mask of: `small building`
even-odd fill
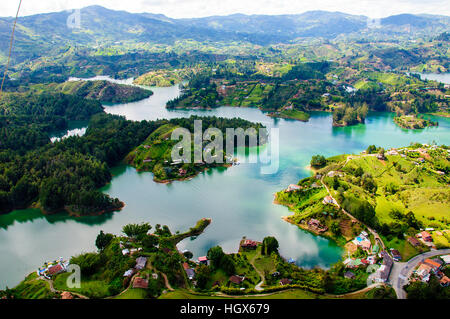
[[[185,271],[189,280],[193,280],[195,276],[195,272],[194,269],[188,268],[189,269],[185,269]]]
[[[444,275],[440,280],[440,284],[442,287],[446,287],[450,286],[450,278],[448,278],[448,277]]]
[[[440,257],[446,264],[450,264],[450,255],[443,255],[445,256],[440,256]]]
[[[258,242],[251,240],[247,239],[243,241],[241,245],[242,248],[252,249],[256,249],[258,245]]]
[[[329,196],[326,196],[323,200],[323,204],[327,205],[328,204],[336,204],[336,202],[333,197]]]
[[[54,276],[65,271],[64,267],[60,264],[58,264],[53,266],[52,266],[48,268],[47,273],[50,276]]]
[[[147,263],[147,258],[145,257],[139,257],[136,259],[136,263],[135,268],[139,270],[140,270],[144,269]]]
[[[431,234],[430,235],[427,231],[423,231],[422,233],[421,231],[421,238],[426,242],[432,242],[433,240]]]
[[[200,257],[198,258],[198,262],[201,264],[207,265],[208,263],[208,258],[205,256]]]
[[[350,271],[347,271],[344,275],[345,278],[350,279],[355,279],[355,277],[356,277],[354,273]]]
[[[183,265],[183,269],[185,269],[185,270],[190,268],[189,264],[186,262],[184,262]]]
[[[428,282],[430,278],[431,268],[430,266],[422,262],[416,271],[416,273],[420,278],[422,282]]]
[[[233,283],[237,285],[243,284],[242,283],[245,279],[245,277],[236,275],[234,275],[230,277],[229,280]]]
[[[392,258],[384,251],[380,253],[383,259],[383,262],[381,266],[378,270],[376,274],[375,281],[384,283],[388,281],[390,273],[392,268],[393,262]]]
[[[148,280],[143,278],[138,277],[138,278],[135,279],[133,283],[133,288],[138,288],[147,289],[148,287]]]
[[[402,257],[399,251],[395,249],[391,249],[391,253],[394,260],[394,261],[398,261],[397,262],[401,260],[402,258]]]
[[[284,278],[280,280],[279,283],[282,287],[283,286],[288,285],[292,283],[292,280],[290,279]]]
[[[308,222],[309,229],[310,228],[315,231],[320,232],[324,232],[328,230],[327,226],[322,225],[319,220],[315,219],[311,218]]]
[[[182,168],[179,169],[179,173],[182,177],[183,176],[187,174],[187,170],[186,170]]]
[[[130,277],[134,274],[134,270],[132,269],[127,270],[124,274],[123,277]]]
[[[437,272],[442,269],[441,268],[443,263],[439,263],[433,260],[429,259],[425,259],[423,263],[427,265],[431,268],[434,273],[438,273]]]
[[[408,237],[407,240],[413,247],[417,247],[422,245],[421,244],[420,241],[413,237]]]
[[[129,254],[130,252],[130,250],[128,249],[124,249],[123,248],[122,253],[124,256]]]
[[[290,184],[286,190],[286,192],[290,192],[299,190],[302,188],[298,185],[294,184]]]

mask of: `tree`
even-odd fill
[[[204,265],[200,265],[196,270],[196,275],[197,287],[200,289],[205,289],[208,282],[210,278],[211,270],[208,266]]]
[[[271,236],[270,236],[263,238],[263,247],[262,254],[269,255],[273,252],[277,252],[279,247],[279,244],[276,238]]]
[[[209,249],[207,255],[208,259],[210,260],[213,267],[216,268],[220,268],[222,259],[225,254],[220,246],[216,246]]]
[[[154,249],[157,244],[158,246],[159,241],[157,236],[153,235],[147,235],[142,238],[141,242],[144,248],[149,251]]]
[[[101,230],[99,234],[96,239],[96,241],[95,243],[97,248],[101,251],[103,251],[109,244],[114,237],[114,235],[108,233],[106,234]]]
[[[337,236],[341,234],[341,230],[338,222],[334,221],[334,223],[333,221],[330,227],[331,232],[335,235]]]
[[[193,253],[189,251],[185,251],[183,254],[185,258],[190,259],[194,258],[193,257]]]
[[[321,155],[314,155],[311,160],[310,165],[313,167],[323,167],[327,162],[325,157]]]
[[[152,227],[147,223],[144,223],[140,224],[129,224],[124,226],[122,230],[122,232],[126,234],[127,236],[135,239],[147,234],[148,232]]]

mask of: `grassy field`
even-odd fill
[[[309,120],[310,116],[308,113],[298,110],[292,109],[294,110],[283,110],[280,112],[275,114],[274,116],[277,117],[296,120],[306,122]]]
[[[108,288],[108,283],[100,280],[87,280],[83,278],[81,280],[81,288],[69,288],[66,283],[67,282],[67,278],[71,273],[64,273],[57,276],[54,280],[54,285],[55,289],[63,291],[69,291],[78,293],[91,298],[102,298],[106,297],[110,295]]]
[[[130,288],[125,292],[115,297],[114,299],[144,299],[147,297],[147,293],[144,289],[140,289]]]
[[[50,289],[49,283],[44,280],[38,278],[36,273],[32,273],[23,281],[17,286],[13,289],[13,293],[16,299],[51,299],[57,296],[53,293],[52,293]]]

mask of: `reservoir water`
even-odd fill
[[[126,205],[122,211],[95,217],[73,218],[63,214],[48,216],[42,215],[39,210],[28,209],[0,216],[0,290],[6,286],[12,287],[22,280],[26,274],[34,270],[44,262],[61,256],[66,258],[84,252],[95,250],[95,239],[100,230],[119,234],[123,225],[130,223],[148,222],[152,224],[167,224],[172,231],[183,231],[194,225],[197,220],[208,216],[214,220],[203,234],[193,240],[188,239],[180,243],[179,248],[192,250],[196,257],[205,254],[211,246],[220,245],[228,252],[236,252],[241,236],[260,241],[266,236],[275,236],[279,241],[281,254],[287,258],[294,258],[298,265],[305,267],[328,267],[341,258],[342,250],[331,241],[311,234],[283,221],[281,217],[290,214],[287,208],[272,203],[274,193],[311,174],[306,168],[312,155],[319,154],[330,156],[345,153],[359,153],[372,143],[387,148],[408,145],[412,142],[450,144],[450,118],[432,118],[439,122],[439,126],[417,131],[404,130],[394,125],[391,113],[374,113],[369,115],[365,125],[333,129],[331,113],[313,113],[309,122],[305,123],[299,121],[270,118],[256,108],[221,107],[210,111],[200,110],[166,110],[165,103],[179,94],[178,86],[166,88],[152,88],[155,94],[148,99],[128,104],[105,106],[106,112],[123,115],[132,120],[184,117],[194,114],[206,116],[239,117],[256,122],[261,122],[270,128],[279,128],[279,168],[276,173],[269,175],[260,174],[260,164],[243,164],[225,169],[216,169],[205,172],[190,181],[176,182],[167,185],[154,183],[152,173],[140,173],[128,166],[119,166],[112,169],[114,176],[111,183],[103,188],[104,192],[121,199]]]

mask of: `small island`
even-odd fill
[[[423,116],[409,115],[403,115],[395,117],[394,118],[394,122],[399,126],[402,128],[407,129],[423,129],[427,127],[438,126],[438,122],[436,122],[423,118]]]
[[[350,106],[348,105],[340,107],[334,109],[333,114],[333,127],[342,127],[355,125],[360,124],[365,124],[365,119],[368,113],[368,108],[366,104],[364,104],[360,106]]]
[[[211,150],[211,157],[214,162],[208,164],[206,161],[196,162],[193,160],[194,152],[193,137],[191,134],[191,145],[186,145],[186,148],[191,148],[191,155],[192,159],[189,163],[185,163],[181,160],[176,160],[172,159],[172,153],[175,147],[182,151],[183,146],[177,146],[179,140],[172,140],[171,136],[174,130],[178,128],[185,127],[174,123],[169,123],[161,126],[149,135],[145,141],[126,156],[125,161],[139,171],[149,171],[153,173],[155,182],[166,183],[177,180],[187,180],[210,168],[226,168],[231,166],[237,164],[235,159],[225,153],[225,148],[226,136],[224,132],[224,145],[222,150]],[[223,133],[226,128],[233,127],[237,125],[245,130],[249,128],[255,128],[257,135],[255,137],[257,141],[265,143],[264,139],[260,140],[258,130],[262,125],[253,123],[243,120],[239,120],[239,123],[232,119],[222,119],[214,117],[210,119],[210,126],[219,128]],[[206,150],[203,144],[202,154],[204,154]],[[188,120],[191,125],[193,120]]]

